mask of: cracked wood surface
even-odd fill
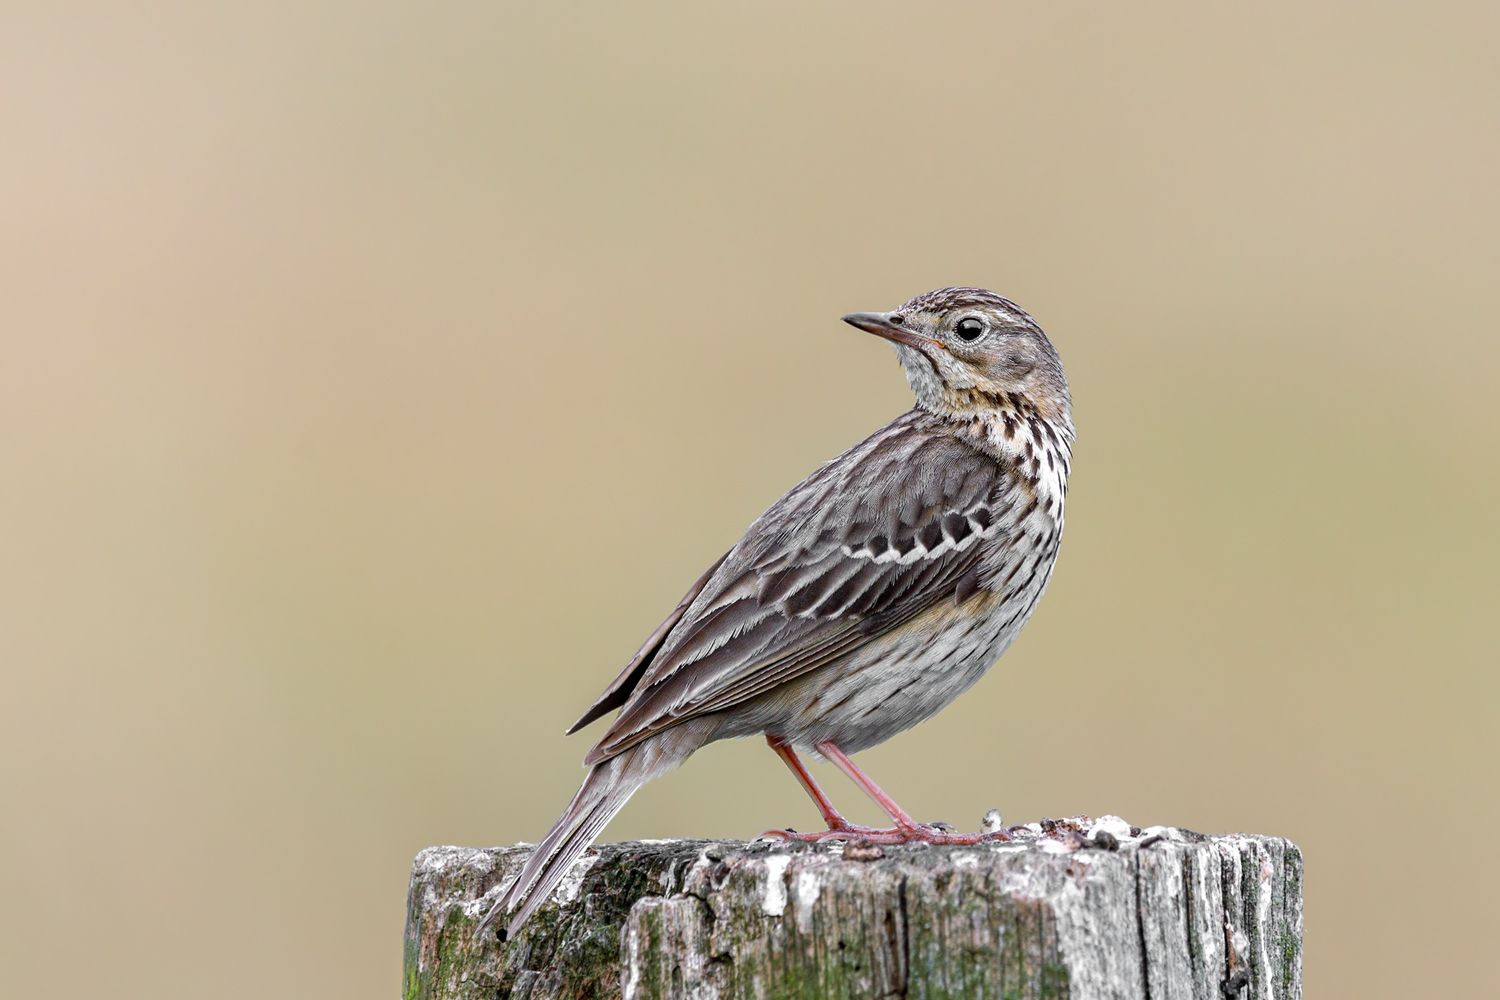
[[[681,840],[605,844],[577,863],[554,895],[512,942],[474,939],[476,922],[526,859],[531,846],[484,849],[437,847],[421,851],[413,866],[406,927],[404,996],[409,1000],[529,998],[949,998],[1149,998],[1153,1000],[1295,1000],[1300,997],[1302,861],[1296,846],[1281,838],[1245,835],[1206,836],[1169,828],[1138,830],[1111,816],[1097,822],[1082,817],[1009,830],[1014,839],[961,847],[847,847],[842,844]]]

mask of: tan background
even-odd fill
[[[1497,319],[1500,315],[1500,6],[1359,4],[653,5],[251,4],[7,4],[0,12],[0,969],[7,997],[370,997],[396,994],[407,865],[421,846],[536,840],[572,793],[587,740],[560,733],[742,526],[806,473],[910,405],[890,349],[837,321],[946,283],[991,285],[1033,311],[1059,346],[1075,390],[1079,431],[1067,539],[1051,593],[1003,665],[946,714],[861,759],[917,815],[973,827],[991,805],[1014,821],[1082,812],[1293,837],[1306,851],[1307,988],[1317,997],[1479,996],[1493,990],[1497,729]],[[772,754],[750,742],[713,746],[638,796],[606,836],[751,835],[772,824],[812,825],[815,814]],[[828,783],[858,817],[872,813],[835,774]]]

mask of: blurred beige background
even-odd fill
[[[917,815],[973,827],[991,805],[1013,822],[1080,812],[1293,837],[1307,854],[1305,975],[1310,997],[1478,996],[1493,989],[1497,738],[1497,319],[1500,315],[1500,8],[1491,3],[741,5],[243,4],[8,4],[0,9],[0,965],[7,997],[376,997],[396,994],[410,857],[427,844],[537,840],[573,792],[588,738],[560,735],[708,563],[785,488],[910,405],[891,350],[837,320],[948,283],[990,285],[1033,311],[1059,347],[1073,383],[1080,431],[1063,556],[1039,615],[1000,667],[947,713],[861,759]],[[775,756],[750,742],[714,745],[637,797],[605,836],[743,835],[816,817]],[[871,809],[835,774],[834,795],[865,820]]]

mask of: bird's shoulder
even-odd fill
[[[1022,467],[987,448],[983,431],[913,408],[823,466],[785,494],[749,526],[701,597],[707,598],[717,584],[750,570],[762,574],[790,564],[820,560],[835,551],[884,562],[908,559],[919,549],[929,555],[940,548],[945,530],[959,543],[970,533],[958,522],[971,513],[978,517],[977,531],[983,532],[996,520],[994,508],[1026,480]]]

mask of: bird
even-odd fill
[[[639,786],[675,768],[707,742],[763,735],[818,807],[828,829],[814,833],[772,830],[765,835],[805,840],[860,839],[878,843],[972,843],[1005,833],[958,834],[945,824],[919,824],[849,758],[937,714],[988,671],[1028,622],[1052,575],[1061,540],[1073,440],[1072,399],[1059,355],[1037,322],[1013,302],[985,288],[947,287],[924,293],[887,312],[850,313],[842,321],[891,343],[915,396],[915,406],[810,475],[774,504],[697,580],[614,680],[570,728],[569,736],[618,708],[619,712],[583,761],[589,771],[569,806],[479,923],[476,934],[509,913],[496,938],[512,939]],[[881,830],[851,823],[840,814],[798,756],[798,750],[830,760],[878,804],[895,825]]]

